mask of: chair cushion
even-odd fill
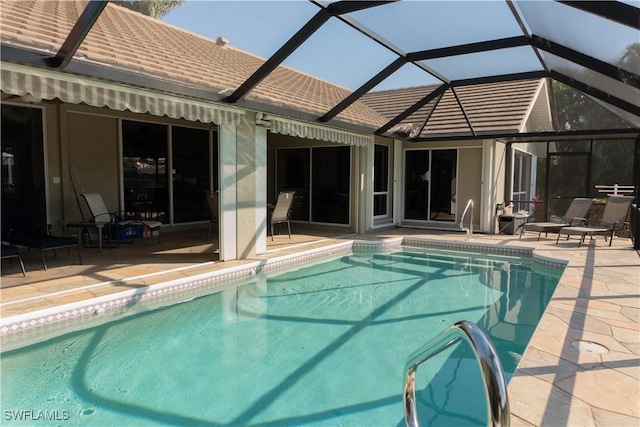
[[[1,246],[1,256],[2,258],[7,257],[12,257],[18,255],[19,251],[19,248],[13,245],[3,244]]]
[[[29,237],[25,236],[14,239],[12,243],[42,250],[76,246],[78,245],[78,239],[71,237],[61,237],[46,235],[40,236],[31,236]]]

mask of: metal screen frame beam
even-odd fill
[[[595,88],[575,79],[565,75],[556,71],[550,71],[550,77],[579,91],[587,95],[592,96],[619,108],[640,117],[640,107],[629,102],[621,99],[599,89]]]
[[[613,79],[640,89],[640,76],[634,73],[617,67],[608,63],[569,48],[536,35],[532,35],[531,43],[534,47],[545,51],[599,73]]]
[[[438,96],[442,95],[450,86],[449,84],[443,84],[417,102],[403,112],[374,132],[377,135],[383,134],[388,130],[415,112],[434,99]]]
[[[343,1],[334,3],[326,7],[321,7],[319,11],[301,28],[246,80],[230,95],[223,100],[232,104],[237,102],[254,88],[283,62],[299,47],[332,17],[345,13],[348,13],[373,7],[388,3],[389,1]]]
[[[228,103],[235,103],[242,98],[272,72],[306,40],[332,17],[325,9],[321,9],[297,32],[284,44],[246,80],[230,95],[223,100]]]
[[[548,73],[542,70],[537,71],[497,75],[465,79],[455,80],[450,83],[450,87],[461,87],[481,84],[505,82],[543,78],[548,76]]]
[[[108,2],[107,0],[90,0],[87,4],[81,15],[76,21],[73,27],[62,44],[55,56],[47,59],[48,65],[53,68],[63,69],[67,66],[93,26],[106,6]]]
[[[408,61],[420,61],[453,56],[477,53],[489,51],[509,48],[527,46],[531,44],[529,40],[525,35],[479,42],[441,48],[413,52],[406,54]]]
[[[451,90],[458,105],[462,113],[473,136],[477,136],[477,132],[475,130],[465,109],[455,89],[455,87],[452,87]],[[427,123],[428,122],[425,122],[425,127]]]
[[[345,98],[328,112],[318,119],[319,122],[326,122],[330,120],[347,108],[365,94],[407,63],[406,59],[403,57],[399,57],[355,91]]]
[[[575,1],[557,0],[558,2],[585,12],[589,12],[602,18],[606,19],[640,30],[640,9],[630,5],[616,1]]]
[[[640,138],[640,130],[636,129],[612,129],[610,130],[603,130],[555,131],[533,132],[514,133],[480,132],[475,137],[467,135],[459,135],[409,138],[406,141],[411,143],[441,141],[477,140],[485,139],[498,139],[507,142],[520,142],[545,143],[551,140],[560,140],[565,141],[591,139],[595,140],[608,139],[631,139]]]

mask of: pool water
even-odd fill
[[[508,379],[512,374],[558,282],[559,273],[540,274],[524,259],[406,248],[398,252],[356,254],[269,277],[258,275],[249,283],[169,307],[152,310],[1,354],[1,405],[3,425],[32,425],[38,416],[37,425],[313,425],[404,426],[402,399],[403,368],[410,354],[458,320],[474,321],[489,335],[496,346]],[[486,425],[485,404],[475,361],[463,343],[421,365],[417,373],[417,396],[422,425]]]

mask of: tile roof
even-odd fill
[[[539,90],[542,80],[536,79],[520,81],[493,83],[456,88],[456,93],[468,116],[469,121],[478,134],[493,132],[515,133],[521,131],[531,106]],[[471,134],[467,120],[461,112],[453,93],[449,88],[441,97],[436,98],[391,129],[390,133],[408,134],[412,137],[448,136],[458,134]],[[365,95],[360,99],[391,120],[398,115],[436,89],[439,85],[433,85],[372,92]],[[417,134],[428,117],[429,121],[419,135]]]
[[[158,78],[212,91],[220,95],[217,100],[225,97],[238,87],[264,63],[264,59],[228,45],[220,46],[215,41],[132,11],[109,2],[74,57],[117,68],[146,74]],[[86,1],[49,1],[3,0],[0,10],[0,34],[3,44],[8,43],[18,46],[43,50],[55,54],[86,5]],[[248,94],[247,99],[319,116],[325,113],[349,94],[350,90],[297,71],[285,66],[280,66]],[[383,125],[387,120],[362,102],[356,102],[336,117],[345,122],[359,124],[373,130]]]
[[[216,96],[212,101],[219,101],[234,91],[265,62],[263,58],[207,38],[116,5],[109,2],[76,53],[75,59],[141,74],[186,87],[202,89]],[[85,7],[86,1],[3,0],[0,9],[0,35],[2,43],[55,54]],[[317,117],[323,115],[350,94],[350,90],[284,66],[279,66],[255,87],[238,106],[248,105],[267,113],[278,113],[295,117]],[[476,131],[516,131],[520,129],[527,111],[533,100],[540,80],[463,87],[456,90],[461,102],[468,110],[469,117]],[[374,131],[431,91],[435,87],[420,87],[370,93],[354,103],[337,116],[334,125],[351,124]],[[428,136],[470,133],[466,120],[457,106],[454,97],[450,90],[445,93],[420,136]],[[418,129],[436,103],[435,100],[401,123]]]

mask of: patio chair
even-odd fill
[[[44,270],[48,270],[44,255],[44,251],[51,251],[57,256],[56,249],[68,248],[69,252],[72,247],[76,247],[78,251],[78,255],[79,263],[82,264],[80,246],[77,239],[72,237],[59,237],[51,234],[49,225],[44,227],[35,222],[33,214],[26,200],[6,198],[2,200],[2,206],[3,238],[12,245],[17,246],[24,246],[30,249],[35,248],[39,250]]]
[[[571,235],[576,235],[580,236],[579,247],[588,234],[592,240],[594,234],[603,234],[606,242],[607,236],[610,234],[609,246],[611,246],[615,232],[623,229],[624,225],[633,197],[629,196],[609,196],[605,205],[604,211],[599,226],[593,227],[586,226],[570,227],[561,228],[559,232],[556,244],[558,244],[561,235],[567,234],[567,241]]]
[[[217,225],[219,221],[219,197],[217,191],[205,191],[205,194],[210,213],[210,217],[208,229],[208,239],[210,239],[211,231],[213,225]]]
[[[111,224],[108,231],[104,234],[108,240],[109,246],[111,248],[111,241],[115,238],[118,243],[121,229],[131,229],[125,234],[131,236],[132,243],[135,236],[135,227],[142,227],[143,238],[146,248],[147,240],[147,234],[151,234],[157,230],[158,234],[158,244],[160,241],[160,228],[162,224],[160,221],[143,220],[135,219],[123,219],[123,215],[118,212],[109,212],[100,193],[82,193],[81,195],[85,201],[91,213],[92,217],[88,222],[99,223],[106,223]]]
[[[116,245],[118,244],[121,230],[129,228],[132,242],[135,234],[132,225],[133,221],[121,219],[122,215],[117,212],[111,212],[107,209],[101,194],[97,193],[82,193],[81,196],[84,200],[90,212],[91,218],[86,222],[96,224],[100,223],[105,224],[103,236],[107,241],[110,249],[112,246],[112,241],[116,239]]]
[[[288,227],[289,238],[291,238],[290,218],[293,200],[295,195],[295,191],[290,191],[288,192],[280,192],[277,199],[276,204],[271,214],[270,223],[271,238],[274,239],[274,224],[286,223]]]
[[[538,242],[543,231],[546,239],[548,232],[556,232],[565,227],[571,227],[581,225],[586,225],[587,220],[586,217],[589,210],[594,200],[589,198],[575,198],[571,203],[564,216],[562,217],[556,217],[552,216],[551,221],[547,222],[536,222],[526,223],[522,226],[520,234],[520,240],[526,230],[538,231]]]
[[[16,257],[19,262],[23,276],[26,277],[25,267],[21,257],[19,254],[19,248],[13,245],[2,243],[0,247],[1,249],[1,254],[0,258],[4,260],[5,259],[12,259]]]

